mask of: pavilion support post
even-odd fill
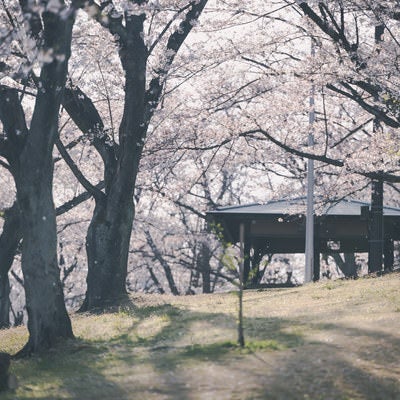
[[[320,279],[320,260],[319,229],[319,221],[315,215],[313,219],[314,221],[314,230],[313,251],[313,257],[312,274],[312,278],[313,282],[319,281]]]
[[[243,248],[244,252],[243,269],[243,279],[244,285],[246,285],[249,279],[251,268],[251,259],[250,255],[251,249],[251,244],[249,240],[246,236],[246,228],[244,224],[240,224],[243,225],[243,235],[244,233],[243,241],[244,239]]]
[[[383,180],[372,180],[371,209],[369,215],[369,243],[368,266],[368,272],[371,273],[378,272],[382,270],[383,257],[384,239],[383,207]]]
[[[384,242],[384,271],[391,271],[393,270],[394,260],[394,243],[392,239],[390,238],[386,238]]]
[[[314,254],[313,273],[313,281],[315,282],[320,280],[320,252],[318,246],[315,246],[314,249]]]

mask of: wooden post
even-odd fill
[[[244,239],[243,248],[243,284],[246,285],[248,281],[251,269],[251,256],[250,258],[251,245],[250,241],[246,239],[245,235],[246,229],[245,225],[241,222],[241,227],[243,224],[243,241]]]
[[[314,217],[314,238],[313,267],[313,281],[315,282],[320,280],[320,256],[319,235],[319,219],[316,217]]]

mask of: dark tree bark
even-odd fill
[[[207,244],[203,242],[201,242],[198,256],[197,261],[197,265],[198,263],[197,269],[201,272],[202,276],[202,289],[203,293],[211,293],[211,272],[210,261],[212,256],[212,252]]]
[[[10,285],[8,277],[8,269],[6,272],[2,270],[0,273],[0,329],[8,328],[10,325],[10,320],[9,316],[10,312],[10,307],[11,305],[9,296],[10,294]]]
[[[344,256],[344,261],[342,258],[340,254],[341,253],[333,253],[329,254],[331,255],[335,262],[338,267],[339,268],[346,278],[356,278],[358,274],[357,273],[357,265],[355,259],[354,253],[345,253]]]
[[[5,219],[2,233],[0,237],[0,329],[3,328],[9,327],[10,323],[9,315],[10,313],[10,298],[9,300],[10,288],[8,274],[11,268],[17,248],[22,237],[21,228],[19,208],[17,202],[15,202],[12,207],[5,211],[4,219]]]
[[[114,203],[97,200],[94,213],[86,237],[86,246],[88,266],[87,285],[87,289],[84,302],[80,310],[83,311],[106,306],[124,299],[127,295],[126,286],[127,263],[134,211],[134,207],[132,199],[126,199],[124,204],[122,201]]]
[[[125,73],[125,96],[124,111],[119,132],[120,141],[117,164],[113,165],[103,158],[105,162],[106,177],[106,196],[96,198],[96,207],[88,230],[86,243],[88,262],[87,291],[81,311],[102,307],[117,301],[127,295],[126,286],[127,264],[134,213],[133,192],[136,180],[145,135],[144,122],[145,100],[145,82],[147,55],[147,50],[143,41],[143,16],[132,16],[126,19],[126,32],[128,39],[121,43],[120,56]],[[109,176],[113,178],[108,181]]]
[[[75,11],[66,7],[58,12],[44,11],[41,16],[43,30],[40,42],[44,51],[51,50],[55,56],[52,61],[42,66],[40,76],[37,81],[38,89],[29,130],[26,126],[24,113],[15,89],[1,88],[0,99],[0,118],[7,136],[6,143],[2,143],[2,153],[10,163],[10,168],[15,180],[17,192],[17,198],[21,214],[23,240],[21,265],[24,276],[29,338],[19,355],[26,355],[44,350],[52,346],[61,338],[73,338],[70,320],[65,307],[57,260],[56,218],[52,194],[53,163],[52,152],[55,140],[58,134],[58,116],[63,89],[65,85]]]

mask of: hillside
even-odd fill
[[[369,399],[377,400],[400,399],[400,273],[395,273],[384,277],[359,279],[355,281],[331,281],[287,289],[246,291],[244,299],[247,348],[240,350],[235,345],[236,335],[235,326],[237,297],[231,293],[180,297],[157,295],[132,295],[132,303],[108,313],[93,315],[72,315],[77,340],[39,357],[13,361],[12,372],[18,377],[19,387],[14,393],[2,394],[2,399],[188,399]],[[26,341],[26,331],[24,327],[0,331],[0,351],[15,353]]]

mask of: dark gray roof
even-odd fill
[[[305,214],[306,210],[306,197],[301,197],[303,198],[270,201],[263,204],[251,204],[235,206],[221,207],[207,213],[212,215],[229,214],[256,214],[260,215],[277,214],[285,215],[296,214]],[[370,206],[370,203],[349,199],[350,200],[345,199],[337,202],[329,203],[320,201],[315,203],[315,213],[318,215],[350,215],[359,216],[361,212],[361,206]],[[400,208],[388,207],[384,206],[384,215],[389,216],[400,216]]]

